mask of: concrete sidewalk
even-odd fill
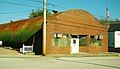
[[[46,56],[59,57],[120,57],[120,53],[111,52],[107,53],[92,54],[86,53],[80,52],[82,53],[76,54],[54,54],[48,55]]]
[[[42,55],[0,55],[0,58],[37,58],[42,57]]]
[[[0,58],[35,58],[44,57],[41,55],[35,55],[35,53],[27,53],[23,55],[23,54],[19,52],[14,50],[7,47],[0,47]],[[116,57],[120,57],[120,53],[110,52],[106,53],[92,54],[81,52],[78,54],[51,54],[44,56],[47,57],[113,57],[111,56]]]
[[[120,53],[108,52],[110,53],[102,53],[96,54],[82,53],[82,52],[78,54],[51,54],[44,56],[45,57],[56,57],[54,58],[61,57],[120,57]],[[36,58],[43,57],[42,55],[36,55],[28,53],[24,55],[23,54],[15,55],[0,55],[0,58]]]

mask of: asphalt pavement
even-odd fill
[[[14,57],[10,58],[2,58],[1,56],[0,61],[0,69],[120,69],[120,57],[45,57],[39,56],[41,57],[33,58],[35,57],[27,58],[23,58],[25,57],[21,58],[17,57],[16,59],[16,57],[12,58]]]

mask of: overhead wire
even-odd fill
[[[35,6],[23,4],[10,2],[4,1],[0,1],[2,3],[10,4],[15,5],[23,6],[30,7],[37,7],[38,8],[40,6]],[[54,7],[64,8],[65,10],[65,7],[56,5],[51,3],[48,3],[46,4]],[[39,3],[43,3],[43,1],[37,0],[26,0],[29,1]],[[8,14],[15,13],[19,13],[21,11],[15,12],[17,11],[13,12],[8,12],[0,13],[1,14]],[[101,19],[101,17],[104,18],[104,16],[99,16]],[[92,15],[94,15],[98,17],[98,15],[94,14]],[[50,10],[52,9],[47,9]],[[42,8],[41,6],[40,8]]]
[[[43,1],[38,0],[40,1],[36,0],[25,0],[28,1],[39,3],[43,3]]]
[[[15,3],[16,2],[0,1],[0,3],[11,4],[11,5],[25,6],[25,7],[34,7],[34,8],[37,7],[37,8],[43,8],[38,6],[26,5],[27,4]],[[23,13],[24,11],[11,11],[11,12],[1,12],[0,15],[4,16],[3,15],[6,15],[6,14],[8,15],[9,14],[11,15],[11,14],[18,14],[18,13]],[[27,11],[30,11],[30,10],[27,10]],[[26,10],[25,10],[26,11]]]
[[[0,3],[4,3],[9,4],[22,6],[31,7],[37,7],[38,9],[38,6],[25,5],[25,4],[16,3],[4,1],[0,1]],[[12,13],[16,14],[14,13],[20,13],[22,11],[15,11],[11,12],[7,12],[1,13],[0,14],[14,14]],[[43,1],[31,0],[26,0],[29,1],[39,3],[43,3]],[[49,3],[46,4],[49,5],[56,7],[60,7],[63,8],[61,6],[57,6],[53,4]],[[48,9],[46,10],[50,10],[52,9]],[[42,8],[41,6],[40,8]]]
[[[67,9],[65,7],[53,4],[54,3],[48,3],[45,5],[54,6],[52,7],[57,7]],[[29,1],[39,3],[43,3],[43,1],[38,0],[40,1],[36,0],[26,0]]]
[[[5,12],[0,13],[0,15],[4,14],[2,15],[7,14],[13,14],[20,13],[26,11],[31,11],[29,10],[26,10],[22,11],[17,11]]]
[[[23,4],[10,2],[4,1],[0,1],[2,3],[10,4],[15,5],[23,6],[30,7],[35,7],[39,8],[39,6],[35,6]],[[41,8],[41,7],[40,6],[40,8]]]
[[[10,4],[15,5],[23,6],[30,7],[35,7],[39,8],[39,6],[34,6],[23,4],[10,2],[4,1],[0,1],[2,3]],[[54,7],[57,7],[67,9],[65,7],[56,5],[51,3],[48,3],[46,4]],[[43,3],[43,1],[37,0],[26,0],[29,1],[39,3]],[[47,9],[50,10],[52,9]],[[41,6],[40,8],[42,8]]]

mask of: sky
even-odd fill
[[[105,18],[106,6],[107,4],[109,9],[110,14],[110,18],[115,19],[117,18],[120,19],[120,0],[47,0],[47,9],[51,10],[55,10],[60,11],[60,12],[69,10],[74,9],[82,9],[87,11],[94,15],[96,18],[101,19]],[[42,1],[44,0],[0,0],[0,24],[2,24],[10,22],[11,20],[14,21],[25,19],[29,18],[28,17],[28,13],[29,14],[31,10],[36,9],[42,9],[43,5]],[[53,5],[50,5],[51,4]]]

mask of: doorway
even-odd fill
[[[77,37],[73,38],[71,38],[71,54],[79,53],[79,38]],[[77,36],[77,35],[76,34],[76,36]]]

